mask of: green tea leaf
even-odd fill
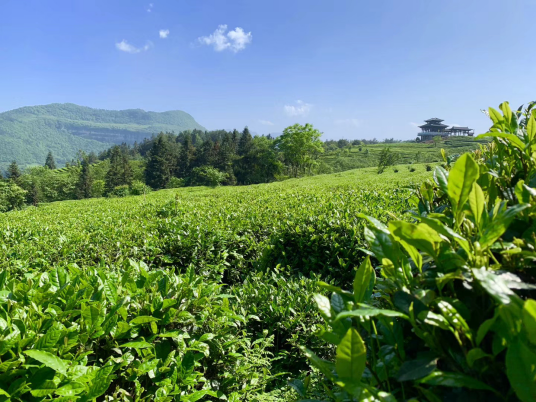
[[[70,382],[59,388],[55,391],[56,394],[62,396],[73,396],[79,394],[85,390],[85,386],[83,384],[76,382]]]
[[[479,228],[483,212],[485,209],[485,199],[484,194],[481,187],[476,182],[473,184],[473,188],[469,195],[469,203],[471,211],[475,220],[475,223]]]
[[[354,297],[355,303],[360,303],[369,299],[372,293],[375,282],[375,272],[370,262],[370,258],[368,255],[360,266],[357,271],[353,283]]]
[[[518,204],[511,207],[500,213],[484,227],[483,233],[479,240],[482,248],[486,248],[490,246],[499,239],[501,235],[505,232],[517,214],[530,207],[530,204]]]
[[[463,154],[456,162],[449,174],[448,181],[448,194],[454,214],[458,214],[463,208],[463,206],[468,199],[469,195],[473,188],[473,185],[479,176],[479,167],[470,154]]]
[[[523,317],[523,325],[527,333],[527,338],[536,344],[536,301],[532,299],[527,299],[524,303],[522,315]]]
[[[518,398],[524,402],[532,402],[536,401],[536,354],[526,345],[518,339],[509,346],[506,355],[506,369],[508,378]]]
[[[398,317],[408,319],[408,316],[402,313],[396,311],[384,309],[376,308],[368,306],[365,306],[358,309],[350,311],[344,311],[338,314],[335,318],[335,322],[348,317],[378,316],[378,315],[382,316],[391,317]]]
[[[50,368],[66,376],[67,370],[67,366],[68,368],[67,362],[54,355],[50,353],[45,351],[37,350],[31,349],[33,350],[28,350],[23,352],[28,356],[40,362]]]
[[[436,371],[424,378],[419,381],[419,383],[437,386],[442,386],[458,388],[466,388],[478,390],[486,390],[496,392],[493,388],[480,381],[473,378],[467,375],[461,373],[447,372]]]
[[[437,366],[437,362],[438,358],[434,356],[425,356],[423,357],[409,361],[403,363],[398,372],[397,377],[398,381],[407,381],[416,380],[424,377],[428,375],[434,371]]]
[[[130,321],[129,324],[134,325],[140,325],[159,321],[159,319],[151,316],[138,316]]]
[[[335,364],[337,373],[343,381],[348,380],[355,382],[359,382],[364,371],[366,363],[366,348],[359,334],[355,328],[351,327],[343,338],[336,351],[336,360]]]

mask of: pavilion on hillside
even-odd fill
[[[425,141],[430,140],[437,136],[443,137],[456,136],[474,136],[474,130],[467,127],[453,126],[449,128],[449,126],[442,123],[444,120],[437,118],[432,118],[424,121],[427,123],[418,127],[421,128],[421,132],[417,134],[421,137],[421,141]]]

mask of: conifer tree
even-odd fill
[[[122,158],[121,151],[119,146],[115,146],[111,149],[110,160],[110,166],[106,174],[105,179],[105,188],[108,193],[113,191],[115,187],[123,184],[123,173]]]
[[[146,184],[155,189],[165,188],[171,178],[172,166],[171,156],[169,151],[169,147],[166,139],[161,134],[153,143],[147,163],[145,172]]]
[[[45,163],[45,167],[46,167],[52,170],[56,169],[56,164],[53,155],[51,151],[49,151],[47,155]]]
[[[178,177],[184,178],[188,177],[191,171],[191,167],[194,154],[194,149],[192,143],[191,136],[189,133],[185,133],[183,143],[179,153],[179,158],[177,166],[177,173]]]
[[[93,181],[91,173],[91,168],[88,159],[84,158],[81,164],[81,170],[77,186],[77,195],[79,199],[90,198],[91,196],[91,192]]]
[[[8,178],[13,179],[11,180],[16,180],[21,176],[21,172],[16,161],[11,161],[13,162],[9,165],[7,173],[8,173]]]
[[[253,146],[253,140],[248,128],[249,127],[245,127],[240,138],[238,145],[238,152],[237,152],[239,156],[243,156],[250,152]]]

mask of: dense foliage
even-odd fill
[[[315,300],[327,324],[320,336],[336,348],[334,363],[321,359],[308,349],[304,350],[312,364],[323,373],[330,386],[331,399],[341,401],[359,400],[378,401],[411,400],[536,401],[536,288],[535,261],[536,189],[536,122],[532,104],[524,111],[512,112],[507,102],[500,105],[502,114],[490,107],[489,114],[494,124],[485,136],[494,138],[493,143],[472,154],[464,154],[453,164],[445,159],[447,169],[436,167],[433,180],[424,182],[411,200],[413,211],[411,220],[391,220],[387,225],[370,216],[361,215],[367,222],[364,234],[370,255],[357,270],[353,283],[342,288],[323,285],[332,292],[331,298],[318,294]],[[305,383],[296,381],[296,386],[305,398],[308,390]]]
[[[139,109],[116,111],[96,109],[70,104],[51,104],[39,106],[25,107],[6,112],[0,114],[0,170],[5,170],[10,162],[14,159],[22,166],[41,164],[48,152],[52,151],[59,166],[71,160],[79,150],[98,152],[109,148],[110,144],[132,143],[141,141],[158,132],[178,132],[186,130],[205,130],[188,114],[181,111],[171,111],[160,113],[143,111]]]
[[[350,172],[336,176],[320,176],[256,186],[164,190],[135,197],[70,201],[43,205],[0,215],[0,259],[3,268],[0,278],[0,387],[3,400],[89,400],[106,396],[107,400],[213,400],[224,395],[231,401],[263,400],[294,401],[298,395],[287,386],[287,380],[297,377],[305,378],[308,367],[298,345],[305,345],[327,359],[332,351],[313,335],[320,322],[312,297],[322,289],[317,286],[318,275],[337,286],[352,273],[351,268],[363,260],[362,226],[354,211],[359,210],[384,221],[389,211],[399,216],[407,207],[408,190],[397,189],[430,176],[421,165],[416,173],[385,173],[379,185],[375,170]],[[315,391],[321,397],[322,388]]]

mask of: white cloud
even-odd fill
[[[246,46],[252,42],[252,36],[251,32],[246,33],[242,28],[238,27],[226,33],[227,29],[227,25],[219,25],[218,27],[211,35],[199,37],[198,40],[202,45],[212,45],[216,51],[230,50],[236,53],[237,52],[246,48]]]
[[[339,119],[335,120],[335,124],[343,126],[352,126],[357,128],[358,127],[361,125],[361,121],[357,119],[353,118],[348,118],[350,119]]]
[[[308,115],[313,105],[304,102],[300,100],[298,100],[297,102],[296,100],[296,105],[285,105],[284,107],[285,113],[289,116],[304,116]]]
[[[122,42],[116,43],[116,48],[121,51],[133,54],[138,53],[149,50],[152,46],[152,42],[148,41],[144,47],[138,48],[130,44],[125,40],[120,41]]]
[[[160,38],[164,39],[168,37],[170,33],[170,31],[168,29],[164,30],[163,29],[159,31],[159,34]]]
[[[259,123],[263,125],[272,126],[274,125],[274,123],[270,121],[264,120],[259,120]]]
[[[151,12],[154,5],[153,3],[150,3],[146,11],[149,13]]]
[[[409,124],[414,127],[418,128],[420,124],[418,123],[410,122]]]

